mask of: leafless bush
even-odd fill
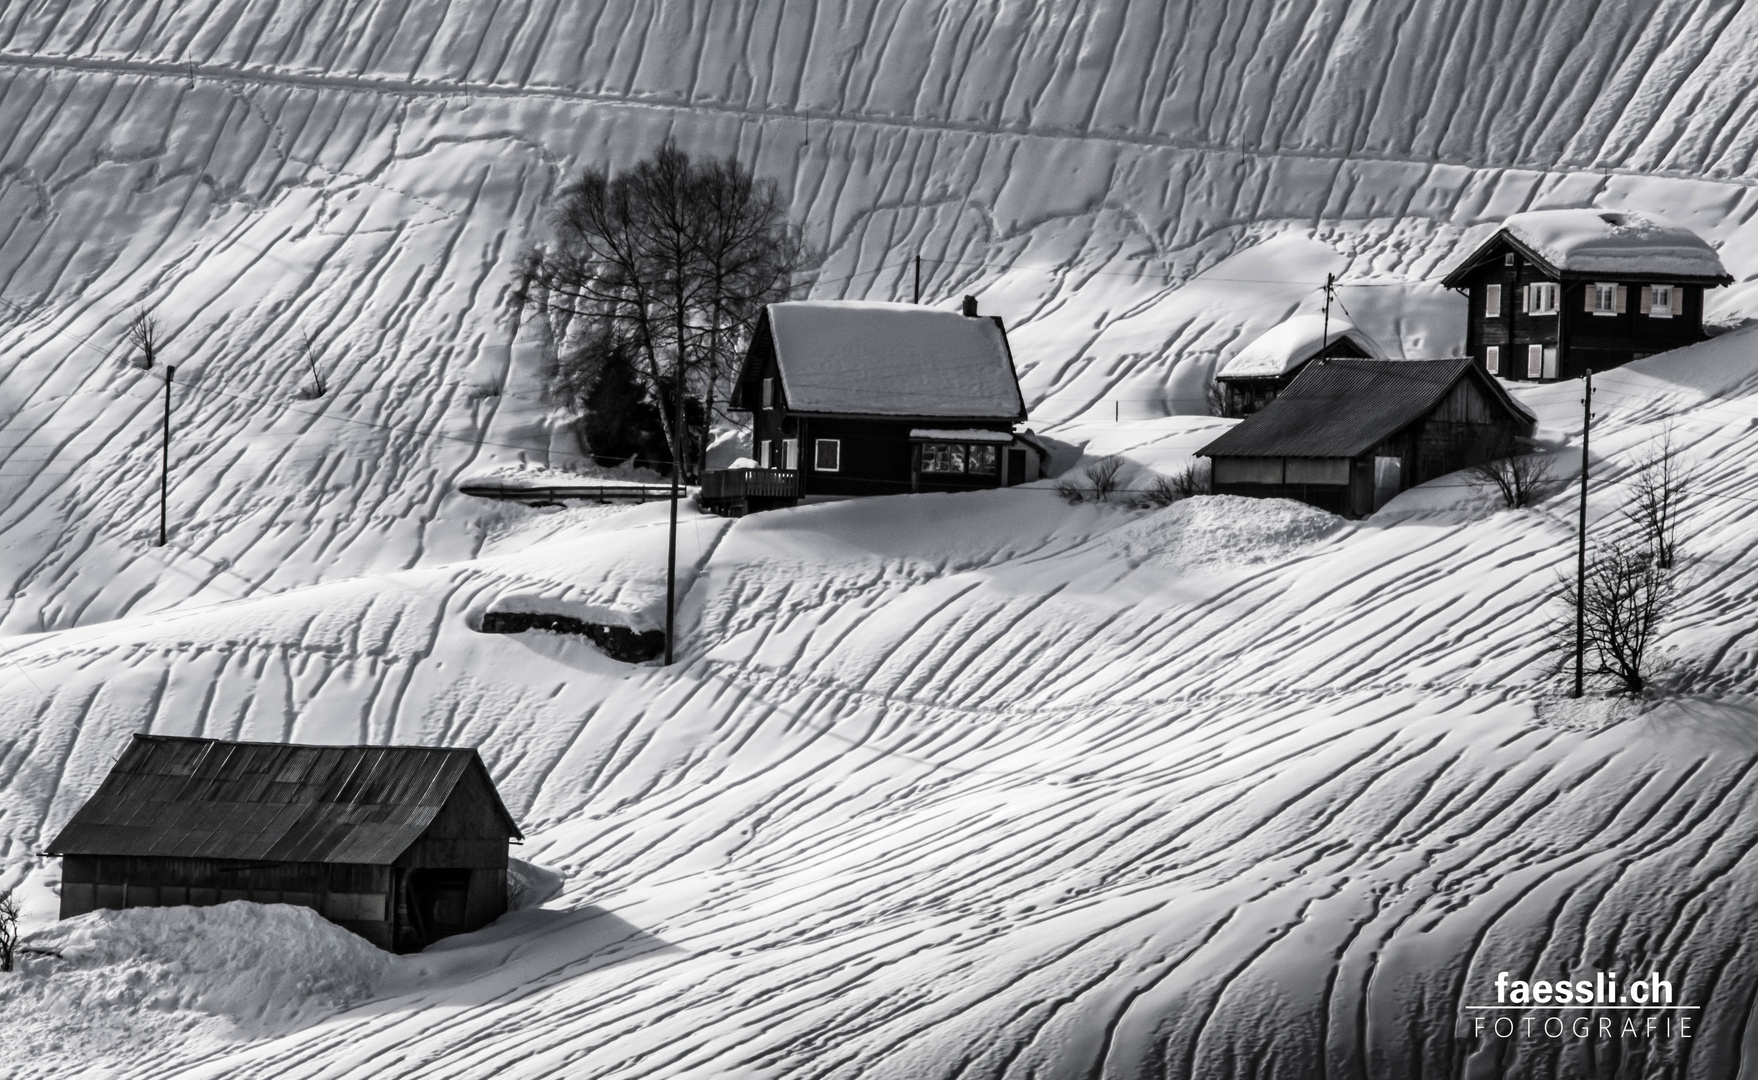
[[[1520,455],[1496,459],[1476,466],[1470,471],[1473,481],[1480,486],[1496,490],[1507,508],[1516,509],[1532,506],[1548,497],[1556,487],[1551,458],[1532,455]]]
[[[1118,476],[1125,461],[1117,455],[1110,455],[1088,465],[1083,473],[1091,485],[1094,501],[1107,502],[1119,486]]]
[[[1208,458],[1193,460],[1172,477],[1172,483],[1180,498],[1186,498],[1209,494],[1211,478]]]
[[[1648,657],[1659,626],[1675,607],[1678,593],[1673,576],[1661,567],[1652,551],[1618,545],[1596,553],[1587,563],[1584,589],[1578,592],[1574,574],[1564,574],[1559,581],[1560,597],[1566,609],[1554,626],[1563,648],[1559,667],[1572,664],[1575,644],[1577,600],[1581,601],[1587,672],[1612,677],[1623,694],[1641,694],[1649,678]]]
[[[154,366],[161,348],[163,335],[161,326],[156,316],[142,308],[131,321],[125,332],[125,343],[133,348],[140,356],[135,362],[138,367],[149,370]]]
[[[21,913],[19,904],[11,889],[0,893],[0,972],[10,972],[14,970],[14,963],[18,940],[18,923]]]
[[[1157,475],[1149,486],[1136,492],[1133,502],[1135,506],[1141,509],[1160,509],[1171,505],[1183,497],[1179,493],[1172,478],[1162,475]]]
[[[1631,503],[1625,510],[1626,517],[1638,528],[1659,570],[1672,569],[1678,554],[1677,538],[1683,501],[1694,490],[1697,476],[1695,467],[1684,460],[1669,428],[1663,436],[1660,445],[1638,460],[1637,471],[1630,482],[1633,492]]]
[[[1057,494],[1072,506],[1086,501],[1107,502],[1119,487],[1119,475],[1125,460],[1115,454],[1097,460],[1089,464],[1082,470],[1080,478],[1065,477],[1056,484]],[[1087,483],[1082,486],[1081,479]]]

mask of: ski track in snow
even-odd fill
[[[1343,292],[1355,321],[1410,356],[1458,348],[1458,301],[1425,283],[1503,214],[1537,205],[1622,204],[1669,213],[1714,239],[1739,284],[1713,301],[1724,322],[1755,313],[1753,13],[1727,4],[1377,5],[822,5],[785,16],[767,4],[359,4],[217,0],[177,7],[61,1],[0,9],[0,704],[0,849],[14,877],[97,784],[128,732],[477,745],[531,839],[518,855],[566,871],[566,892],[509,938],[484,933],[434,954],[447,976],[258,1043],[167,1042],[162,1055],[105,1063],[117,1076],[334,1077],[934,1077],[1736,1075],[1753,1053],[1758,641],[1754,640],[1758,339],[1747,330],[1604,377],[1595,436],[1594,533],[1614,537],[1631,461],[1668,424],[1704,470],[1684,606],[1668,629],[1669,701],[1601,730],[1555,722],[1540,696],[1546,596],[1568,559],[1572,497],[1511,514],[1443,486],[1257,568],[1186,575],[1125,557],[1103,537],[1133,518],[1117,507],[1065,507],[1047,487],[813,507],[727,523],[686,514],[682,664],[669,670],[621,665],[565,636],[478,636],[468,621],[501,594],[540,595],[651,620],[663,598],[661,508],[548,519],[451,494],[464,472],[521,461],[570,466],[579,449],[538,396],[538,344],[499,308],[512,262],[565,173],[588,161],[632,162],[668,135],[776,176],[829,255],[817,296],[905,297],[916,252],[932,300],[973,292],[1007,320],[1034,416],[1058,438],[1165,470],[1209,438],[1200,387],[1215,364],[1291,311],[1315,309],[1324,273],[1394,285]],[[1701,1013],[1697,1040],[1585,1044],[1455,1038],[1496,971],[1663,973]],[[170,546],[155,542],[161,374],[131,368],[116,343],[130,311],[151,303],[165,320],[174,379]],[[1568,472],[1578,447],[1577,388],[1524,389]],[[330,393],[302,398],[301,330],[313,336]],[[65,1062],[6,1062],[17,1076],[66,1074]]]

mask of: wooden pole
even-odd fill
[[[1328,343],[1328,329],[1329,313],[1334,287],[1334,274],[1328,273],[1324,288],[1325,292],[1325,298],[1322,335],[1318,357],[1323,358],[1326,354]]]
[[[1587,367],[1584,378],[1584,410],[1578,532],[1576,614],[1575,669],[1572,697],[1581,698],[1584,692],[1584,598],[1586,564],[1587,499],[1589,475],[1589,437],[1591,418],[1591,368]]]
[[[913,302],[919,305],[921,296],[921,257],[917,254],[914,258],[914,279]]]
[[[167,545],[168,520],[168,463],[170,432],[171,404],[171,389],[176,366],[166,366],[163,412],[160,523],[158,546]]]

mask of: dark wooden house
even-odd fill
[[[1693,231],[1636,212],[1564,209],[1518,213],[1444,278],[1442,284],[1468,297],[1467,351],[1488,373],[1511,379],[1547,381],[1581,378],[1588,370],[1599,371],[1703,340],[1704,290],[1732,283],[1714,249]]]
[[[848,301],[807,301],[770,304],[761,316],[729,401],[732,408],[752,413],[754,465],[704,473],[700,499],[706,509],[735,515],[821,496],[843,497],[992,488],[1038,479],[1042,465],[1039,447],[1013,430],[1027,416],[1002,320],[979,315],[974,299],[966,297],[962,314],[910,304]]]
[[[1288,318],[1245,346],[1217,371],[1216,380],[1221,393],[1223,416],[1241,419],[1267,406],[1312,360],[1330,357],[1384,359],[1375,342],[1346,319],[1313,313]]]
[[[1423,361],[1323,360],[1312,363],[1268,406],[1248,417],[1198,452],[1212,460],[1211,489],[1215,494],[1294,499],[1343,516],[1364,517],[1407,488],[1512,453],[1534,432],[1535,419],[1471,358]]]
[[[136,734],[99,789],[60,832],[46,853],[63,857],[62,919],[100,908],[215,904],[235,900],[303,905],[388,950],[415,951],[442,937],[480,928],[506,912],[508,841],[522,838],[474,749],[401,746],[315,746]]]

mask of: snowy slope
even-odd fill
[[[1535,511],[1503,512],[1447,481],[1411,493],[1368,522],[1313,531],[1301,516],[1238,518],[1223,546],[1271,550],[1269,562],[1154,559],[1155,516],[1104,506],[1067,507],[1043,486],[969,496],[906,496],[756,515],[701,541],[678,668],[627,668],[568,637],[475,635],[467,610],[505,577],[561,573],[638,592],[660,567],[657,544],[643,569],[615,535],[652,529],[653,509],[600,518],[589,531],[470,562],[18,641],[4,724],[31,737],[3,758],[15,860],[72,812],[128,730],[478,743],[531,840],[519,853],[568,875],[547,917],[449,944],[443,974],[287,1035],[249,1043],[166,1040],[177,1065],[116,1063],[117,1075],[266,1076],[1109,1076],[1223,1074],[1268,1053],[1258,1076],[1306,1076],[1327,1060],[1345,1074],[1472,1075],[1481,1068],[1580,1071],[1573,1045],[1451,1038],[1499,970],[1661,969],[1703,1013],[1692,1043],[1624,1043],[1610,1075],[1730,1076],[1738,1071],[1756,967],[1747,941],[1758,830],[1758,654],[1750,642],[1758,340],[1745,331],[1604,377],[1593,528],[1614,535],[1630,456],[1671,422],[1708,473],[1693,516],[1690,591],[1664,642],[1673,665],[1667,701],[1638,717],[1563,711],[1543,692],[1543,598],[1568,556],[1570,493]],[[1553,440],[1567,440],[1576,403],[1561,386],[1525,391]]]
[[[1207,373],[1340,276],[1348,315],[1395,354],[1442,355],[1462,339],[1463,309],[1432,281],[1512,211],[1587,204],[1663,213],[1708,237],[1737,281],[1710,309],[1726,325],[1755,313],[1753,12],[1720,3],[1380,4],[682,4],[215,2],[157,6],[55,0],[0,8],[0,883],[20,879],[40,920],[54,873],[31,856],[94,788],[127,733],[477,744],[531,839],[520,855],[568,874],[549,908],[438,950],[427,978],[377,983],[370,1004],[250,1043],[207,1024],[108,1060],[116,1075],[309,1076],[1290,1076],[1586,1072],[1573,1044],[1454,1041],[1460,1011],[1499,969],[1661,969],[1704,1014],[1692,1044],[1619,1043],[1602,1073],[1737,1076],[1756,1053],[1751,945],[1758,657],[1752,626],[1758,340],[1743,330],[1604,379],[1594,528],[1618,531],[1619,478],[1669,419],[1706,469],[1685,609],[1668,629],[1670,700],[1638,718],[1561,710],[1541,694],[1542,604],[1572,532],[1570,503],[1512,515],[1446,480],[1345,528],[1192,537],[1204,516],[1065,506],[1047,487],[805,508],[727,523],[686,515],[683,663],[634,669],[559,635],[480,636],[472,621],[503,597],[652,626],[663,594],[659,509],[542,516],[453,495],[457,476],[514,463],[579,465],[574,437],[537,397],[538,343],[499,307],[511,262],[563,175],[584,161],[632,162],[670,134],[695,153],[733,152],[782,182],[829,255],[818,298],[907,299],[917,252],[930,300],[1004,315],[1039,430],[1170,473],[1225,423],[1194,414]],[[122,324],[143,303],[165,317],[175,366],[171,544],[158,549],[155,456],[164,382],[116,350]],[[1579,390],[1524,390],[1569,467]],[[311,333],[332,392],[307,399],[300,332]],[[0,1040],[8,1071],[48,1066]]]

